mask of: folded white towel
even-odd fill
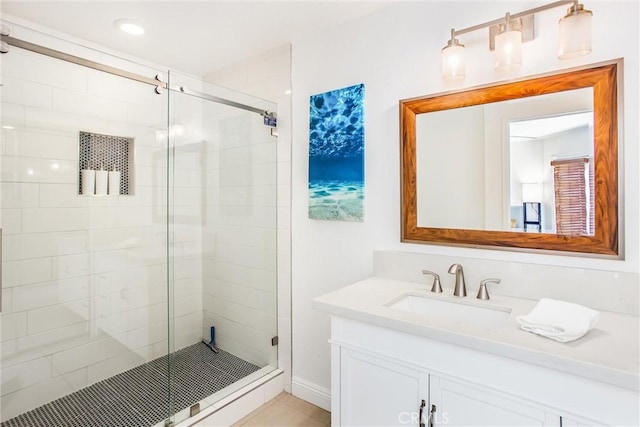
[[[523,330],[537,334],[562,342],[567,342],[575,340],[583,336],[594,327],[599,317],[599,312],[583,306],[563,301],[542,298],[530,313],[526,315],[517,317],[517,320],[520,324]]]

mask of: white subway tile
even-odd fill
[[[3,262],[2,275],[2,282],[4,287],[12,287],[36,283],[46,282],[52,280],[52,265],[51,258],[46,257],[44,258],[38,258],[14,261]]]
[[[41,333],[29,335],[13,340],[4,342],[0,349],[2,353],[2,366],[7,367],[12,366],[59,352],[88,342],[89,340],[89,322],[84,322],[65,327],[54,329]]]
[[[130,349],[134,349],[143,348],[162,341],[166,340],[168,324],[166,323],[160,323],[156,324],[149,324],[142,328],[131,330],[117,337],[123,344]]]
[[[144,126],[156,127],[160,129],[165,125],[166,121],[165,105],[161,104],[159,96],[158,104],[150,106],[146,106],[131,104],[126,104],[126,111],[125,109],[127,123]]]
[[[41,131],[24,130],[17,133],[18,146],[14,148],[13,152],[6,154],[28,157],[37,157],[49,159],[56,159],[73,160],[77,161],[78,157],[78,137],[76,133],[68,131],[62,132],[56,132],[47,130]]]
[[[90,240],[90,251],[101,251],[130,248],[142,246],[148,246],[154,244],[154,231],[153,227],[122,227],[124,228],[95,229],[89,230]]]
[[[57,111],[93,117],[101,119],[117,121],[126,121],[126,113],[127,103],[90,95],[85,93],[61,89],[55,89],[53,93],[53,108]]]
[[[106,227],[126,227],[147,226],[162,220],[162,215],[154,208],[150,206],[144,206],[140,207],[106,207]]]
[[[101,361],[92,365],[88,366],[88,384],[93,384],[128,370],[145,363],[147,359],[146,355],[142,355],[135,351],[127,351],[127,352],[109,359]]]
[[[238,245],[231,243],[219,243],[213,252],[213,257],[220,260],[248,267],[276,271],[276,251],[272,249],[267,249]]]
[[[48,131],[54,130],[68,132],[76,132],[80,130],[97,133],[107,133],[108,127],[108,121],[103,117],[90,117],[85,115],[69,113],[57,110],[46,109],[31,107],[25,107],[25,122],[35,129],[42,129]]]
[[[2,396],[16,391],[22,388],[42,382],[51,378],[51,358],[45,357],[7,368],[2,368],[1,382],[2,386],[0,388],[2,392]]]
[[[0,217],[3,231],[3,235],[17,234],[22,232],[22,209],[1,209],[0,213]]]
[[[47,183],[75,183],[77,180],[77,162],[71,161],[22,157],[6,156],[3,160],[1,173],[2,181],[14,182]]]
[[[14,312],[36,308],[69,301],[89,298],[91,294],[90,285],[90,278],[86,277],[80,277],[30,285],[25,285],[14,288],[12,305]]]
[[[127,309],[139,308],[142,307],[166,302],[167,298],[166,283],[161,283],[137,288],[127,289],[124,295],[127,306]]]
[[[24,63],[21,77],[27,80],[49,86],[64,88],[75,90],[86,90],[86,69],[79,66],[71,66],[67,63],[38,56],[36,57],[23,58]]]
[[[184,316],[190,313],[200,311],[202,310],[202,300],[201,295],[195,294],[174,298],[174,309],[173,307],[174,316],[177,317]]]
[[[15,129],[3,129],[0,133],[4,142],[8,138],[14,138],[15,136],[16,128],[24,127],[25,121],[25,106],[4,102],[0,102],[0,118],[4,126],[13,126]]]
[[[3,101],[28,106],[47,108],[51,108],[52,104],[52,87],[9,76],[3,75],[2,97]]]
[[[47,306],[31,310],[26,313],[28,317],[28,333],[31,335],[80,323],[86,322],[89,318],[90,300],[85,299]]]
[[[201,297],[202,291],[202,276],[194,276],[188,278],[176,280],[173,283],[173,292],[174,298],[177,298],[189,295],[197,294]]]
[[[156,303],[158,304],[149,305],[130,310],[127,313],[127,330],[139,329],[151,324],[163,323],[168,321],[168,308],[166,303]]]
[[[63,208],[72,207],[70,208],[85,207],[89,207],[92,198],[78,195],[78,186],[76,183],[62,184],[44,184],[40,184],[39,199],[39,207]]]
[[[0,337],[2,341],[14,340],[27,334],[27,314],[23,312],[11,314],[4,312],[1,317],[1,325],[2,327]]]
[[[104,339],[88,343],[84,345],[59,352],[53,355],[51,359],[54,375],[66,373],[95,364],[128,351],[128,347],[118,340],[112,337],[108,337]]]
[[[127,266],[134,268],[162,264],[166,262],[167,258],[167,247],[164,245],[155,245],[153,246],[146,246],[133,248],[127,250]]]
[[[105,228],[107,225],[107,207],[97,207],[93,206],[89,208],[89,226],[91,230],[96,229]],[[105,199],[107,198],[101,197],[95,199]]]
[[[2,294],[2,299],[0,308],[3,313],[7,313],[7,314],[12,312],[12,298],[13,292],[12,288],[6,288],[0,290]]]
[[[177,334],[174,338],[174,345],[175,351],[189,346],[194,344],[195,342],[199,342],[202,338],[200,330],[190,330],[182,334]]]
[[[129,330],[126,314],[125,316],[124,313],[114,310],[115,314],[106,315],[100,314],[95,321],[99,329],[107,335],[112,336],[119,335]],[[98,303],[99,305],[102,299],[100,298]]]
[[[149,106],[150,105],[166,103],[165,97],[157,95],[153,89],[148,85],[101,72],[90,72],[88,76],[88,93],[99,97],[111,99],[123,102]]]
[[[187,260],[178,260],[174,262],[174,267],[173,276],[174,280],[177,280],[201,275],[202,262],[201,259],[191,259]]]
[[[91,273],[90,268],[90,257],[89,253],[85,253],[81,254],[67,255],[51,258],[52,272],[52,279],[64,279],[72,277],[85,276]]]
[[[5,261],[10,261],[15,260],[82,253],[88,250],[89,246],[89,240],[87,231],[72,232],[41,233],[31,234],[16,234],[3,237],[3,257]]]
[[[197,333],[199,336],[201,333],[203,317],[203,311],[200,309],[184,315],[175,317],[174,332],[176,336],[181,335],[192,333]]]
[[[112,251],[107,251],[93,252],[91,255],[91,259],[92,273],[102,273],[119,270],[125,270],[127,267],[127,250],[114,250]]]
[[[37,184],[25,183],[2,182],[2,188],[0,205],[4,208],[24,208],[39,207],[39,188]]]
[[[41,208],[39,209],[23,209],[23,231],[28,233],[85,230],[89,228],[89,208]]]

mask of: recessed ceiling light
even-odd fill
[[[141,35],[145,32],[144,28],[134,21],[129,19],[119,19],[114,21],[114,25],[121,30],[129,34],[134,35]]]

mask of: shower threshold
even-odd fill
[[[220,349],[217,354],[204,344],[198,343],[177,351],[170,355],[172,369],[170,371],[167,356],[159,358],[99,382],[3,422],[0,427],[145,427],[154,426],[169,417],[169,396],[173,403],[172,412],[176,413],[183,410],[251,374],[258,371],[259,367]]]

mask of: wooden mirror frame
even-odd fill
[[[518,81],[405,100],[400,100],[401,162],[401,241],[406,242],[481,247],[518,248],[528,250],[542,250],[601,255],[619,255],[618,190],[618,101],[617,75],[623,60],[618,60],[554,74],[528,78]],[[593,88],[594,140],[595,220],[595,236],[528,233],[522,232],[421,227],[417,226],[416,115],[424,113],[491,103],[589,87]]]

